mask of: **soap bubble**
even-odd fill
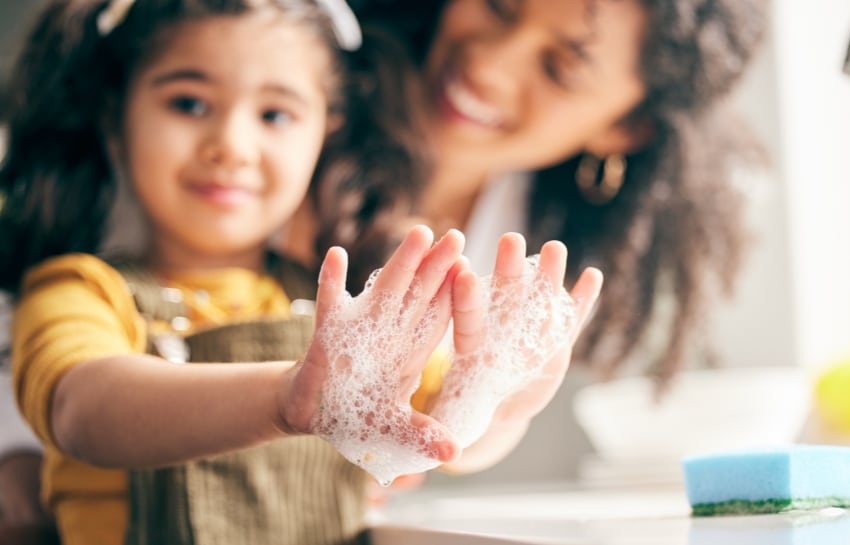
[[[408,307],[403,296],[374,292],[375,272],[358,297],[345,296],[329,314],[316,337],[331,360],[328,380],[323,390],[321,406],[313,422],[314,432],[328,441],[346,458],[372,474],[380,484],[387,485],[400,475],[423,472],[441,465],[433,444],[444,438],[433,428],[420,428],[412,423],[413,409],[408,401],[418,386],[420,369],[410,369],[410,362],[420,358],[437,323],[436,309],[432,307],[410,332],[413,309]],[[568,345],[575,322],[575,305],[563,287],[554,288],[539,273],[538,255],[527,259],[524,274],[516,279],[495,283],[492,276],[482,278],[484,303],[486,310],[486,341],[472,354],[455,354],[431,413],[432,417],[444,425],[464,449],[486,432],[498,406],[509,396],[545,374],[546,365],[557,352]],[[416,300],[417,293],[415,285],[409,299]]]
[[[322,402],[313,423],[314,432],[328,441],[346,458],[369,472],[381,483],[390,483],[399,475],[426,471],[440,465],[439,456],[432,444],[440,438],[432,428],[423,429],[412,424],[413,409],[408,401],[417,387],[421,369],[408,369],[416,353],[427,349],[426,344],[437,321],[436,309],[432,307],[410,332],[414,309],[406,305],[404,297],[391,294],[374,292],[375,272],[361,294],[354,298],[347,296],[332,310],[316,337],[331,359],[329,377],[322,394]],[[408,297],[414,301],[419,294],[415,285]]]
[[[485,342],[472,354],[455,355],[451,366],[444,379],[440,393],[430,415],[446,426],[455,436],[464,449],[481,437],[488,428],[495,412],[501,403],[512,394],[521,390],[532,381],[545,376],[546,366],[550,359],[569,344],[572,330],[576,325],[576,305],[562,286],[555,290],[539,273],[539,255],[527,258],[524,274],[516,279],[496,283],[491,275],[482,279],[484,304],[487,312]]]

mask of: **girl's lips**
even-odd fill
[[[231,185],[212,183],[202,183],[200,184],[191,184],[187,187],[191,192],[210,204],[224,208],[235,208],[247,202],[255,197],[256,192],[247,188]]]

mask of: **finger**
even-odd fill
[[[403,475],[396,478],[392,485],[392,489],[403,490],[413,490],[421,487],[426,482],[426,473],[415,473]]]
[[[567,249],[565,245],[559,241],[552,240],[545,243],[541,249],[539,264],[539,274],[553,287],[556,292],[563,288],[566,271],[567,259]]]
[[[422,354],[432,354],[445,335],[452,312],[452,290],[457,274],[468,267],[468,261],[465,257],[461,256],[447,274],[444,282],[433,301],[435,308],[435,314],[423,316],[422,319],[427,320],[420,329],[420,331],[428,331],[425,345],[416,349]],[[408,398],[413,392],[424,367],[428,364],[429,358],[410,358],[402,370],[402,376],[407,376],[413,379],[410,389],[403,385],[402,391]]]
[[[457,442],[450,432],[441,424],[429,416],[414,410],[411,415],[411,423],[413,427],[417,429],[424,441],[423,448],[428,454],[443,463],[448,463],[456,460],[460,455],[462,450]]]
[[[449,272],[448,272],[438,295],[438,296],[442,296],[444,291],[446,296],[451,300],[453,287],[459,273],[466,271],[470,272],[470,264],[469,259],[465,256],[461,255],[456,260]]]
[[[392,291],[402,295],[406,293],[423,259],[427,253],[433,242],[433,233],[427,226],[419,225],[411,229],[382,269],[375,281],[374,288],[375,292]]]
[[[423,260],[416,274],[416,280],[420,289],[419,294],[427,303],[445,284],[446,277],[449,271],[457,262],[463,250],[465,240],[463,235],[460,231],[453,229],[445,234],[429,251]]]
[[[598,299],[603,283],[603,274],[597,268],[589,267],[583,271],[570,293],[571,297],[575,301],[577,308],[576,316],[579,327],[575,328],[575,333],[576,337],[587,321]]]
[[[461,356],[475,352],[484,342],[486,330],[485,323],[485,310],[483,301],[481,284],[477,276],[469,270],[464,270],[455,277],[453,296],[453,339],[456,353]]]
[[[525,240],[523,236],[517,233],[505,233],[499,240],[495,267],[493,277],[493,284],[497,286],[521,279],[525,270],[526,246]]]
[[[347,271],[348,259],[346,251],[340,247],[332,247],[327,252],[319,274],[316,305],[316,320],[317,326],[321,324],[328,313],[345,290],[345,282]]]
[[[453,304],[453,291],[457,277],[460,273],[469,269],[469,263],[466,257],[460,256],[446,274],[440,287],[433,299],[433,303],[436,307],[437,313],[435,322],[446,325],[440,329],[444,332],[448,324],[448,321],[452,314]]]

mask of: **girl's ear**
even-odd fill
[[[123,146],[122,142],[120,109],[115,98],[110,98],[105,105],[99,120],[101,134],[104,140],[104,144],[111,160],[115,161],[121,154]]]
[[[103,144],[108,158],[113,168],[121,164],[121,161],[124,156],[124,148],[123,139],[119,129],[115,127],[115,123],[110,120],[103,120],[101,124],[101,132],[103,140]]]
[[[126,157],[126,152],[122,127],[122,123],[116,114],[114,108],[109,107],[104,110],[105,114],[100,118],[100,129],[104,148],[114,176],[122,176],[122,166]]]
[[[104,144],[108,159],[114,170],[116,166],[121,164],[121,160],[123,156],[123,145],[121,139],[116,134],[104,132]]]
[[[329,135],[334,133],[338,131],[342,126],[344,122],[344,117],[342,113],[336,112],[331,112],[328,116],[326,127],[326,134]]]
[[[655,123],[649,117],[643,115],[639,116],[631,116],[613,125],[586,143],[584,150],[598,157],[604,157],[615,154],[626,155],[636,152],[648,146],[655,137],[656,133]]]

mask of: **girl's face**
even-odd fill
[[[170,264],[180,263],[201,267],[205,264],[253,262],[270,234],[280,227],[304,198],[326,133],[328,104],[327,87],[330,62],[327,48],[309,31],[287,22],[271,9],[240,16],[217,17],[187,23],[174,30],[162,54],[141,69],[130,84],[125,108],[122,151],[133,187],[152,225],[153,250],[157,260]]]
[[[634,138],[620,121],[641,101],[645,91],[639,75],[640,51],[647,18],[638,0],[449,0],[427,59],[426,73],[438,160],[448,165],[491,173],[506,170],[540,168],[563,160],[583,150],[602,156],[627,150]]]

